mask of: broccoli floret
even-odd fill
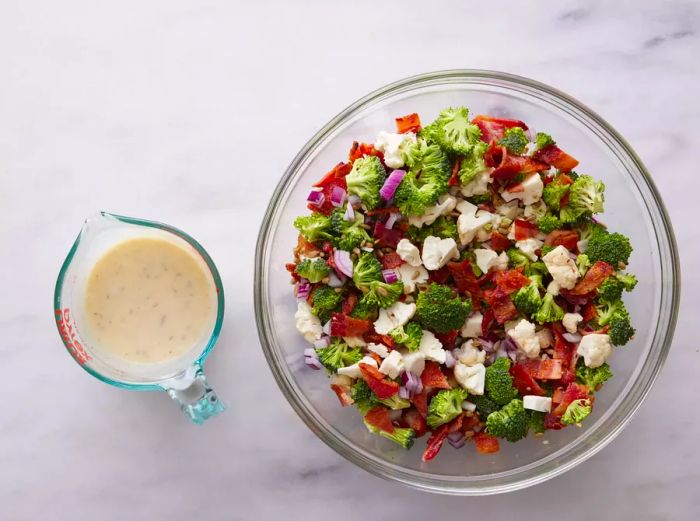
[[[406,156],[406,162],[410,169],[408,173],[404,176],[394,195],[394,202],[405,216],[423,215],[427,207],[435,204],[441,195],[448,190],[449,171],[447,158],[438,145],[430,145],[424,140],[419,140],[408,152]]]
[[[622,284],[626,292],[627,291],[631,291],[635,288],[637,283],[637,279],[635,275],[631,274],[623,273],[618,273],[616,276],[617,278]]]
[[[421,327],[418,323],[412,321],[403,326],[401,326],[390,331],[389,336],[397,343],[404,346],[410,351],[418,350],[423,335],[423,331]]]
[[[561,199],[570,190],[570,185],[566,184],[561,181],[562,177],[558,175],[554,180],[544,187],[542,197],[550,211],[559,211],[561,207]]]
[[[591,263],[587,255],[582,253],[577,256],[576,262],[579,273],[582,278],[590,267]]]
[[[622,294],[624,287],[621,281],[614,275],[612,275],[605,279],[601,285],[597,288],[599,299],[609,302],[614,302],[621,299]]]
[[[538,311],[542,304],[542,298],[540,294],[540,288],[542,285],[542,277],[538,275],[533,275],[529,277],[531,281],[528,285],[521,288],[513,295],[512,300],[518,310],[527,316],[530,316]]]
[[[318,213],[314,213],[307,216],[301,216],[296,218],[293,224],[296,229],[310,242],[315,242],[327,240],[331,240],[332,236],[330,232],[331,226],[330,218]]]
[[[463,156],[461,161],[458,175],[462,184],[467,185],[475,179],[476,175],[484,171],[486,167],[484,159],[484,155],[489,146],[485,143],[481,141],[475,143],[468,155]]]
[[[320,361],[329,372],[334,373],[340,368],[354,364],[360,361],[362,357],[362,351],[358,348],[350,348],[347,343],[340,340],[335,340],[328,347],[315,349]]]
[[[604,235],[608,234],[607,229],[603,226],[590,220],[588,220],[579,224],[578,230],[580,239],[579,240],[585,244],[594,236],[600,235]]]
[[[525,268],[524,273],[527,276],[538,275],[544,277],[548,275],[548,270],[544,262],[540,261],[535,261],[537,262],[532,262]]]
[[[559,218],[549,213],[537,220],[537,226],[541,232],[547,234],[551,232],[562,228],[563,224]]]
[[[351,317],[359,319],[366,320],[374,321],[378,314],[378,306],[367,302],[362,299],[360,299],[355,306],[350,314]]]
[[[454,154],[467,155],[472,151],[472,147],[480,141],[481,132],[478,126],[473,124],[469,121],[469,112],[467,108],[462,107],[444,109],[435,121],[429,125],[429,135],[433,139],[446,151]]]
[[[610,367],[607,363],[603,363],[600,367],[592,368],[588,367],[584,364],[582,359],[579,359],[576,369],[576,377],[577,381],[586,386],[593,391],[613,376]]]
[[[363,252],[353,267],[353,280],[356,286],[363,291],[368,289],[372,281],[380,281],[382,278],[382,265],[372,252]],[[371,304],[371,302],[367,302],[367,304]]]
[[[589,238],[586,253],[593,264],[599,260],[606,262],[615,268],[628,263],[629,257],[633,250],[629,238],[619,233],[607,233],[603,234],[599,233],[595,233]]]
[[[521,155],[524,151],[529,141],[524,131],[521,127],[514,127],[506,130],[503,137],[499,140],[498,144],[505,146],[508,151],[514,154]]]
[[[381,201],[380,190],[386,178],[386,172],[381,162],[378,157],[369,155],[355,160],[351,172],[345,177],[348,193],[357,195],[362,201],[367,209],[371,210],[379,206]]]
[[[511,365],[511,360],[506,357],[497,358],[486,370],[485,379],[485,394],[494,402],[498,405],[505,405],[518,396],[518,392],[513,386],[513,378],[509,372]]]
[[[533,319],[537,321],[540,324],[551,322],[556,322],[561,321],[565,313],[563,309],[555,302],[554,297],[551,293],[546,293],[542,301],[542,304],[537,312],[533,315]]]
[[[624,345],[630,340],[635,333],[635,329],[631,326],[629,314],[623,302],[620,300],[609,302],[601,300],[596,307],[598,323],[602,326],[609,325],[608,335],[612,344],[617,346]]]
[[[354,221],[349,221],[345,219],[346,207],[335,209],[331,215],[331,229],[333,236],[332,245],[340,250],[351,251],[355,248],[362,246],[363,243],[373,241],[363,226],[364,222],[364,218],[361,214],[357,213]]]
[[[381,308],[387,308],[394,304],[403,293],[404,283],[400,281],[391,284],[380,281],[370,281],[368,292],[361,298],[366,304],[375,305]]]
[[[295,272],[302,277],[307,279],[312,283],[318,283],[330,274],[330,270],[325,260],[321,258],[305,258],[296,265]]]
[[[554,140],[549,134],[538,132],[535,137],[535,151],[539,150],[547,146],[557,144]]]
[[[511,267],[516,268],[520,267],[527,268],[531,262],[529,257],[520,250],[516,248],[509,248],[506,252]]]
[[[486,426],[487,432],[493,436],[504,438],[511,442],[515,442],[525,437],[527,434],[529,426],[529,416],[526,410],[524,409],[522,400],[518,399],[514,399],[501,409],[490,414],[487,419]]]
[[[538,411],[530,411],[529,428],[531,431],[537,434],[541,434],[545,432],[544,421],[545,413]]]
[[[397,393],[391,397],[386,399],[379,399],[379,403],[383,404],[393,410],[398,410],[405,409],[411,406],[411,402],[407,399],[401,398]]]
[[[327,322],[331,317],[332,312],[337,311],[341,304],[343,299],[341,293],[335,291],[335,289],[327,285],[323,285],[316,288],[312,293],[312,299],[313,303],[312,312],[314,315],[318,316],[322,323]]]
[[[491,192],[486,193],[472,196],[467,198],[467,201],[477,206],[481,204],[491,203],[493,200],[493,196]]]
[[[356,383],[353,386],[351,392],[351,397],[353,400],[355,405],[363,415],[372,408],[379,404],[379,400],[367,384],[363,379],[358,379]]]
[[[596,307],[597,321],[600,326],[604,326],[608,324],[616,313],[621,312],[625,315],[627,312],[623,302],[619,299],[608,301],[600,299]]]
[[[593,214],[603,212],[604,194],[605,186],[602,181],[598,181],[587,175],[580,175],[573,183],[570,188],[569,195],[569,208],[583,214]]]
[[[438,333],[446,333],[461,328],[464,324],[466,318],[471,311],[472,306],[470,298],[463,300],[454,294],[450,287],[433,283],[425,290],[420,292],[417,299],[415,319],[424,327]]]
[[[365,424],[370,432],[377,434],[394,442],[406,449],[410,449],[415,440],[416,434],[414,430],[410,428],[405,428],[395,427],[392,433],[385,432],[365,422]]]
[[[468,399],[470,402],[475,404],[477,412],[482,421],[486,421],[488,415],[495,411],[499,410],[499,405],[497,404],[486,395],[471,395]]]
[[[467,391],[461,388],[440,391],[432,398],[428,409],[427,422],[428,426],[433,429],[451,421],[459,415],[463,411],[461,405],[468,395]]]
[[[425,225],[421,228],[411,225],[406,234],[408,239],[415,243],[421,243],[429,236],[433,236],[441,238],[452,238],[457,240],[458,234],[456,222],[454,219],[446,216],[439,216],[432,225]]]
[[[592,408],[591,400],[586,398],[581,398],[573,401],[567,408],[561,419],[561,423],[565,425],[577,424],[582,422],[591,412]]]

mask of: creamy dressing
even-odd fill
[[[136,238],[119,243],[107,251],[97,262],[88,277],[85,295],[85,310],[89,334],[97,348],[128,362],[143,363],[160,363],[179,357],[195,346],[214,326],[216,310],[216,289],[202,262],[186,249],[164,239],[148,238]]]

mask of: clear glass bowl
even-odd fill
[[[338,453],[371,473],[424,490],[460,495],[481,495],[515,490],[549,479],[571,468],[598,452],[623,429],[650,389],[669,351],[676,319],[680,286],[678,256],[669,218],[648,172],[626,141],[599,116],[574,99],[550,87],[525,78],[489,71],[457,70],[425,74],[396,82],[367,95],[336,116],[303,147],[286,171],[274,192],[261,228],[256,251],[255,302],[258,329],[263,350],[279,387],[302,420],[326,443]],[[532,129],[551,133],[565,150],[581,161],[580,171],[602,179],[607,185],[605,223],[630,237],[635,248],[629,269],[638,275],[639,285],[627,301],[637,332],[633,341],[623,348],[616,348],[610,362],[616,376],[597,394],[595,411],[582,428],[569,428],[514,443],[501,443],[501,451],[494,455],[477,455],[471,446],[457,451],[447,444],[435,460],[423,464],[421,457],[425,436],[408,452],[385,439],[369,434],[355,408],[341,408],[324,374],[305,367],[302,352],[308,346],[294,328],[296,304],[284,265],[290,261],[297,236],[292,224],[295,217],[306,212],[305,200],[312,183],[345,157],[353,140],[372,142],[380,129],[393,129],[395,117],[417,111],[424,121],[431,121],[444,106],[466,105],[472,112],[525,120]]]

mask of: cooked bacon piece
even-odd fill
[[[409,132],[418,133],[422,128],[420,119],[418,113],[414,113],[401,117],[395,118],[397,131],[399,133],[405,133]]]
[[[518,390],[521,395],[534,395],[543,396],[546,394],[544,389],[536,382],[533,376],[523,362],[519,362],[519,363],[512,365],[510,369],[510,373],[513,378],[513,384]]]
[[[331,384],[330,386],[337,396],[340,402],[343,407],[353,404],[354,400],[350,396],[348,393],[350,389],[346,386],[338,384]]]
[[[331,316],[331,336],[349,337],[361,336],[365,333],[371,330],[372,324],[370,321],[353,318],[346,314],[340,313],[333,313]]]
[[[397,252],[390,252],[383,255],[381,262],[384,269],[392,269],[397,268],[403,264],[403,261]]]
[[[537,161],[530,157],[514,155],[510,154],[505,147],[492,143],[485,153],[484,158],[486,166],[495,168],[492,174],[493,179],[503,182],[509,181],[519,174],[530,174],[550,169],[547,164]]]
[[[354,292],[352,292],[347,295],[343,301],[342,306],[342,314],[349,315],[353,311],[358,301],[358,295]]]
[[[538,228],[536,224],[522,219],[516,219],[514,222],[514,232],[515,240],[518,241],[525,240],[532,237],[536,236],[538,232]]]
[[[562,360],[556,359],[545,359],[543,360],[536,359],[532,360],[525,360],[517,364],[524,368],[532,378],[539,380],[556,380],[560,379],[563,373],[563,368]]]
[[[552,414],[559,416],[563,415],[570,404],[574,401],[580,399],[590,399],[589,390],[586,386],[576,383],[570,383],[564,391],[560,402],[552,412]]]
[[[435,430],[427,442],[427,446],[421,459],[425,462],[432,460],[439,452],[448,434],[460,430],[463,422],[463,415],[460,415],[449,423],[442,425]]]
[[[516,268],[514,269],[498,272],[494,276],[494,281],[497,287],[505,293],[509,295],[530,283],[530,280],[522,274],[522,268]]]
[[[603,261],[596,261],[588,270],[584,276],[569,293],[575,296],[581,296],[586,295],[596,289],[603,283],[603,281],[614,273],[613,267],[609,264]]]
[[[459,334],[459,330],[455,330],[445,333],[435,333],[436,338],[440,341],[445,349],[451,349],[455,347],[455,342]]]
[[[472,438],[475,443],[476,447],[476,451],[481,454],[497,453],[500,450],[498,438],[490,435],[483,431],[482,431],[475,434]]]
[[[336,186],[341,188],[344,190],[347,188],[345,178],[343,177],[334,177],[327,180],[322,190],[324,197],[323,203],[319,206],[315,206],[310,203],[307,204],[307,208],[312,211],[320,213],[327,216],[336,208],[333,204],[331,198],[333,190]]]
[[[459,175],[459,171],[461,167],[461,161],[462,161],[461,157],[457,157],[453,166],[452,174],[448,182],[448,186],[453,186],[457,185],[460,181]]]
[[[493,309],[489,309],[483,314],[482,323],[482,336],[488,336],[495,320],[495,315]]]
[[[484,291],[484,298],[493,311],[495,319],[499,324],[503,324],[507,321],[517,316],[518,312],[509,295],[509,294],[500,288],[493,289]]]
[[[447,265],[449,272],[452,275],[455,285],[460,293],[470,295],[472,300],[472,306],[474,310],[480,310],[481,301],[481,296],[482,292],[478,280],[473,271],[472,265],[467,258],[463,261],[459,262],[449,262]]]
[[[323,178],[313,185],[315,187],[323,188],[336,180],[344,179],[351,170],[353,166],[349,163],[340,162],[331,170],[326,174],[325,174]]]
[[[409,408],[404,410],[402,417],[404,422],[407,426],[415,431],[416,437],[421,437],[427,432],[428,428],[427,423],[425,419],[417,409],[413,408]]]
[[[440,365],[432,361],[426,361],[424,371],[420,374],[421,381],[424,388],[443,389],[450,389],[451,387],[448,382],[446,376],[441,372]]]
[[[390,418],[389,411],[386,407],[378,406],[371,409],[365,414],[364,419],[368,424],[382,431],[390,434],[393,433],[395,428]]]
[[[417,410],[424,418],[427,417],[428,405],[428,399],[429,389],[424,388],[421,393],[414,395],[410,400]]]
[[[441,284],[446,284],[448,281],[450,276],[450,272],[447,266],[444,266],[438,270],[433,271],[429,272],[429,280],[436,283]]]
[[[395,228],[388,229],[383,223],[377,220],[373,232],[373,236],[376,241],[376,246],[383,247],[396,248],[398,244],[403,237],[403,233],[399,229]]]
[[[377,334],[376,332],[372,331],[365,334],[363,338],[368,343],[383,344],[390,349],[394,349],[395,345],[394,340],[390,336]]]
[[[361,143],[354,141],[351,147],[349,154],[349,162],[352,164],[355,160],[363,157],[367,155],[372,155],[378,157],[383,161],[383,153],[377,150],[374,145],[365,143]]]
[[[569,172],[579,164],[578,160],[577,160],[563,151],[555,144],[551,144],[542,148],[533,154],[533,159],[554,167],[563,172]]]
[[[359,367],[362,374],[363,378],[372,391],[376,394],[379,399],[388,399],[398,393],[399,389],[399,383],[387,379],[384,374],[378,371],[378,369],[368,364],[360,363]]]
[[[495,230],[493,230],[491,234],[491,246],[494,251],[499,252],[506,250],[510,247],[510,240],[506,236]]]
[[[523,121],[503,118],[497,118],[484,115],[477,115],[472,121],[472,123],[478,126],[481,131],[481,140],[489,144],[500,139],[504,136],[506,130],[511,128],[518,127],[522,128],[524,130],[528,130],[527,126]]]
[[[577,243],[579,240],[579,234],[574,230],[555,230],[546,235],[544,244],[548,246],[556,247],[560,245],[565,247],[570,251],[575,252],[577,249]]]

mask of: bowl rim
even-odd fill
[[[261,225],[256,245],[254,283],[254,303],[258,333],[262,349],[275,380],[288,402],[306,425],[325,443],[344,458],[374,475],[425,491],[445,494],[469,496],[494,494],[518,490],[550,479],[567,471],[596,454],[615,438],[629,422],[648,394],[664,364],[671,346],[678,313],[680,294],[680,273],[678,249],[668,213],[650,174],[630,145],[610,124],[583,103],[555,88],[530,78],[492,70],[466,69],[450,69],[409,76],[376,89],[348,106],[329,121],[300,149],[287,168],[275,188]],[[546,470],[499,484],[489,484],[489,475],[472,481],[434,477],[415,478],[415,471],[407,471],[385,460],[379,462],[357,450],[351,442],[341,439],[323,425],[326,422],[316,417],[297,396],[283,371],[268,333],[266,298],[262,290],[266,245],[274,215],[290,181],[305,160],[325,138],[360,110],[369,107],[376,101],[423,86],[443,85],[464,81],[471,82],[499,82],[510,88],[517,86],[528,88],[552,98],[579,112],[605,133],[633,165],[653,197],[653,207],[658,211],[660,219],[659,226],[667,251],[663,251],[658,232],[656,236],[661,258],[661,268],[668,267],[667,276],[671,283],[667,289],[663,283],[659,300],[662,311],[666,309],[666,317],[660,316],[653,338],[659,335],[659,324],[666,324],[653,367],[647,372],[643,387],[628,391],[626,398],[636,392],[635,399],[613,427],[589,447],[565,461]],[[634,381],[637,385],[644,374],[641,370]],[[653,353],[655,341],[646,358]],[[621,410],[623,402],[617,405]]]

